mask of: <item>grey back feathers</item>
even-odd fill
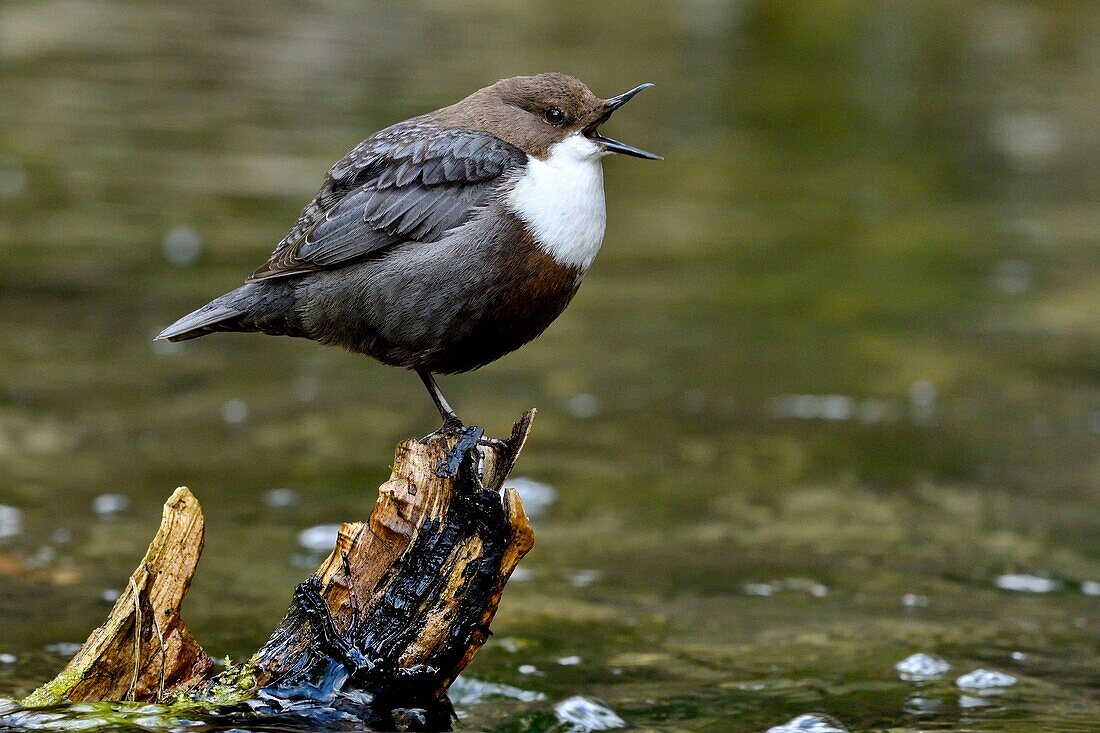
[[[434,242],[446,232],[467,222],[500,186],[505,172],[523,165],[527,156],[519,149],[482,131],[440,128],[425,118],[417,118],[385,129],[359,145],[330,170],[324,185],[267,262],[248,277],[251,282],[307,272],[340,264],[377,252],[400,242]]]

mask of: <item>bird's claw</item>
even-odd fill
[[[457,441],[445,457],[440,459],[435,470],[436,475],[441,478],[450,478],[457,475],[464,459],[471,450],[476,450],[483,439],[484,430],[476,426],[471,426],[463,429]]]
[[[437,437],[447,437],[463,433],[467,428],[457,416],[446,418],[441,426],[434,431],[420,438],[419,443],[426,443]]]

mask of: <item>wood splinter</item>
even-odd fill
[[[368,693],[377,705],[400,708],[446,705],[446,690],[484,643],[508,578],[533,544],[533,533],[516,490],[502,488],[525,442],[534,413],[525,412],[506,441],[482,440],[480,429],[398,444],[391,478],[382,485],[368,521],[343,524],[333,551],[298,589],[283,620],[245,666],[253,681],[245,697],[264,691],[281,696],[306,698],[326,685]],[[146,554],[103,625],[96,629],[60,674],[22,701],[29,706],[85,701],[166,702],[183,694],[199,699],[212,698],[223,676],[185,626],[179,611],[204,546],[204,518],[198,502],[187,488],[178,488],[165,504],[161,525]]]

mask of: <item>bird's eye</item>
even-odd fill
[[[553,125],[560,125],[564,120],[564,112],[559,108],[555,107],[551,107],[543,114],[547,122]]]

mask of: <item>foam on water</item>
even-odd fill
[[[557,704],[554,709],[558,720],[563,723],[571,726],[568,730],[578,733],[590,731],[610,730],[626,727],[625,721],[612,710],[594,701],[582,696],[573,696]]]
[[[120,514],[126,510],[129,504],[129,498],[125,495],[114,493],[97,495],[93,501],[93,511],[98,515],[102,517],[108,517]]]
[[[941,658],[923,653],[915,653],[894,665],[901,679],[908,681],[923,681],[937,678],[945,674],[951,668],[950,664]]]
[[[335,547],[341,524],[325,524],[311,527],[300,532],[297,537],[298,544],[308,550],[316,552],[328,552]]]
[[[20,510],[15,507],[4,505],[0,505],[0,539],[18,536],[22,531],[22,514]]]
[[[956,681],[958,688],[977,690],[989,690],[1005,688],[1015,685],[1017,680],[1014,676],[994,670],[978,669],[960,676]]]
[[[804,714],[796,717],[784,724],[768,729],[767,733],[848,733],[840,722],[829,716],[821,714]]]
[[[268,506],[274,508],[286,508],[297,504],[299,500],[299,496],[297,492],[289,488],[277,488],[268,491],[264,495],[264,503]]]
[[[994,583],[999,589],[1030,593],[1049,593],[1057,591],[1062,588],[1061,582],[1047,577],[1018,573],[999,575]]]
[[[547,509],[557,501],[557,491],[549,484],[527,477],[520,476],[508,479],[507,486],[514,488],[519,492],[525,511],[530,519],[537,519],[544,515]]]
[[[541,692],[526,690],[509,685],[490,682],[471,677],[459,676],[448,690],[448,696],[453,704],[457,706],[468,706],[480,703],[495,698],[511,699],[529,703],[545,700],[545,695]]]

